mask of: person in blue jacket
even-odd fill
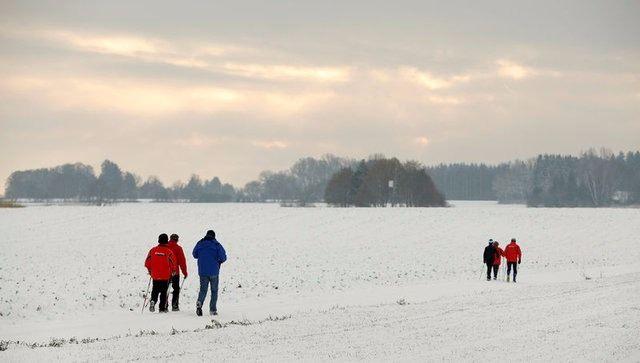
[[[197,316],[202,316],[202,308],[210,284],[211,296],[209,308],[211,315],[217,315],[217,303],[220,265],[226,261],[226,253],[222,245],[216,239],[216,233],[212,230],[208,230],[205,237],[198,242],[194,248],[193,253],[193,257],[197,259],[198,265],[198,269],[200,280],[200,287],[196,310]]]

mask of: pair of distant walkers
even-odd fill
[[[489,240],[489,244],[485,247],[483,255],[483,262],[487,267],[487,281],[491,281],[491,274],[493,271],[493,279],[497,280],[498,271],[501,264],[502,257],[505,257],[507,261],[507,281],[510,281],[511,272],[513,269],[513,282],[516,283],[517,268],[521,261],[522,254],[519,246],[516,242],[516,238],[512,238],[510,243],[506,246],[504,250],[499,247],[499,242],[492,239]]]
[[[145,265],[153,281],[149,311],[154,312],[159,297],[159,313],[168,312],[168,301],[167,296],[169,284],[172,288],[172,311],[179,311],[180,277],[178,273],[182,272],[185,280],[188,275],[186,261],[182,247],[178,245],[179,236],[173,233],[170,238],[164,233],[158,236],[158,245],[150,250],[145,261]],[[208,230],[203,238],[195,246],[192,253],[193,257],[197,259],[200,282],[200,288],[196,308],[196,314],[202,317],[202,309],[209,287],[211,290],[209,309],[211,315],[217,315],[217,305],[220,265],[226,261],[226,252],[223,247],[216,239],[216,233],[212,230]]]

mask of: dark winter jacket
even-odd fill
[[[227,260],[225,249],[214,237],[209,237],[207,236],[198,242],[194,248],[192,256],[198,260],[198,273],[202,276],[215,276],[219,275],[220,265]]]
[[[495,258],[496,250],[492,243],[490,243],[486,248],[485,246],[483,257],[483,262],[487,264],[487,263],[493,265],[494,260]]]

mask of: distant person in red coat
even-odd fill
[[[169,281],[177,272],[177,266],[175,257],[168,245],[168,238],[167,234],[161,234],[158,239],[158,245],[150,250],[145,261],[145,266],[148,270],[153,280],[153,287],[151,295],[150,308],[151,313],[155,311],[155,305],[158,299],[158,294],[160,299],[159,303],[159,313],[167,312],[167,293]]]
[[[497,275],[501,264],[501,260],[504,255],[504,251],[499,247],[499,243],[498,241],[494,241],[495,255],[493,263],[493,279],[497,281]]]
[[[176,259],[176,263],[178,267],[177,273],[173,275],[170,281],[172,288],[172,311],[179,311],[180,278],[180,270],[186,280],[188,274],[187,270],[187,266],[185,256],[182,247],[178,244],[179,236],[176,234],[172,234],[169,241],[168,246],[171,250]]]
[[[517,270],[517,266],[521,263],[521,259],[522,255],[521,250],[519,246],[516,242],[516,238],[512,238],[510,243],[505,247],[504,251],[504,255],[507,261],[507,281],[510,281],[510,273],[513,268],[513,282],[516,283]]]

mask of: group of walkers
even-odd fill
[[[168,313],[168,291],[170,285],[172,289],[171,311],[179,311],[179,297],[181,288],[180,279],[180,271],[183,276],[183,282],[188,276],[186,260],[182,247],[178,243],[180,237],[176,234],[168,235],[163,233],[158,236],[158,245],[150,250],[145,261],[145,266],[148,271],[153,284],[149,308],[151,312],[155,311],[156,303],[159,303],[159,313]],[[220,265],[226,261],[226,252],[223,247],[216,239],[216,233],[212,230],[208,230],[204,238],[199,241],[194,248],[192,254],[197,261],[200,281],[200,288],[196,308],[196,314],[202,317],[202,309],[208,290],[211,290],[209,309],[211,315],[217,315],[217,307],[218,289]],[[143,312],[145,307],[143,303]]]
[[[158,302],[159,304],[159,313],[168,313],[168,288],[172,288],[171,311],[179,311],[179,298],[181,287],[180,272],[183,276],[183,282],[188,276],[186,260],[182,247],[178,243],[180,237],[176,234],[168,235],[163,233],[158,236],[158,245],[150,250],[145,261],[145,266],[148,270],[153,285],[149,307],[150,312],[154,312]],[[205,235],[194,247],[192,254],[197,261],[200,286],[196,307],[196,314],[202,317],[202,310],[208,291],[211,290],[209,309],[210,315],[217,315],[217,305],[220,265],[226,261],[226,252],[222,245],[217,241],[215,231],[208,230]],[[499,247],[499,242],[491,239],[483,252],[483,263],[487,265],[486,274],[487,281],[493,280],[497,280],[499,270],[503,256],[507,263],[507,282],[511,277],[511,271],[513,271],[513,280],[515,284],[522,253],[514,237],[509,244],[503,249]],[[143,303],[143,312],[145,307]]]
[[[492,272],[493,272],[493,280],[497,280],[498,273],[503,257],[507,260],[507,274],[506,278],[508,283],[510,280],[511,271],[513,271],[513,281],[515,284],[517,274],[518,266],[521,262],[522,252],[514,237],[512,238],[510,243],[503,249],[499,247],[499,242],[492,239],[489,240],[488,245],[485,247],[483,255],[483,263],[487,265],[486,276],[487,281],[490,281]]]

